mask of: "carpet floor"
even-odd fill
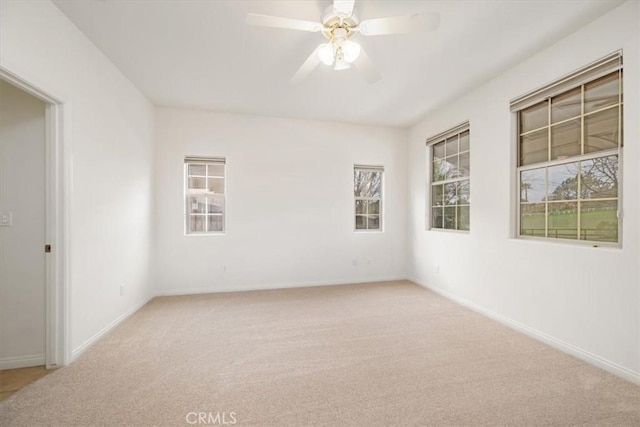
[[[330,425],[472,425],[640,425],[640,387],[562,353],[407,281],[370,284],[156,298],[113,330],[71,364],[22,389],[0,405],[0,426],[217,425],[311,426]]]

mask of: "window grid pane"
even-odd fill
[[[186,207],[186,234],[203,234],[224,232],[225,214],[225,164],[220,162],[206,162],[186,161],[186,183],[185,187]]]
[[[607,155],[605,156],[547,166],[535,169],[524,170],[520,172],[520,236],[544,237],[558,239],[574,239],[616,243],[618,239],[618,177],[619,155]]]
[[[382,176],[383,172],[380,167],[364,167],[354,167],[354,193],[355,203],[354,207],[355,217],[355,231],[361,231],[369,230],[378,231],[382,231]]]
[[[618,70],[548,99],[518,112],[519,131],[518,146],[518,177],[520,188],[519,219],[519,236],[528,236],[618,243],[619,223],[617,215],[619,192],[618,177],[619,151],[622,146],[622,113],[623,105],[622,82],[622,71]],[[529,165],[538,164],[539,168],[532,169]]]
[[[622,96],[621,83],[622,71],[616,71],[598,79],[526,108],[518,112],[519,132],[519,166],[563,159],[622,146],[620,125],[622,114]]]
[[[430,145],[432,171],[430,179],[430,228],[434,229],[469,230],[470,198],[470,153],[469,132],[468,128],[456,134],[445,138]]]

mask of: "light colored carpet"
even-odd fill
[[[156,298],[71,364],[20,391],[0,405],[0,425],[136,425],[186,425],[189,412],[211,413],[219,421],[271,426],[344,425],[640,425],[640,388],[511,330],[407,281],[375,284]]]

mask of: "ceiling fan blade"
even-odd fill
[[[361,73],[365,81],[369,83],[373,83],[379,80],[381,77],[380,73],[364,50],[365,49],[361,49],[359,56],[353,64],[357,70]]]
[[[288,18],[257,14],[247,14],[246,22],[250,25],[299,30],[313,32],[318,32],[322,30],[323,26],[321,23]]]
[[[320,45],[314,50],[297,71],[291,79],[291,84],[296,84],[300,82],[306,78],[320,63],[320,59],[318,55],[318,51],[322,45]]]
[[[399,34],[420,32],[427,31],[436,31],[440,24],[440,15],[436,13],[430,13],[426,15],[416,14],[408,16],[392,17],[366,20],[361,22],[358,27],[360,33],[367,36],[374,35]]]
[[[354,5],[354,0],[334,0],[333,9],[334,14],[340,16],[346,17],[350,17],[353,13]]]

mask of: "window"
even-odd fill
[[[362,166],[356,165],[354,168],[354,186],[355,208],[355,227],[356,231],[372,230],[378,231],[382,231],[382,213],[383,205],[382,200],[383,166]]]
[[[519,236],[618,243],[619,239],[619,166],[623,148],[622,129],[623,97],[622,92],[622,59],[619,54],[615,54],[565,78],[569,83],[555,83],[552,90],[526,100],[527,105],[522,108],[512,108],[517,117],[518,166],[517,170],[519,194],[518,212]]]
[[[427,144],[430,149],[431,170],[430,193],[431,229],[470,230],[470,139],[469,124],[465,123],[452,129],[428,139]]]
[[[225,229],[225,158],[209,158],[185,157],[185,221],[187,234],[201,234],[222,233]]]

